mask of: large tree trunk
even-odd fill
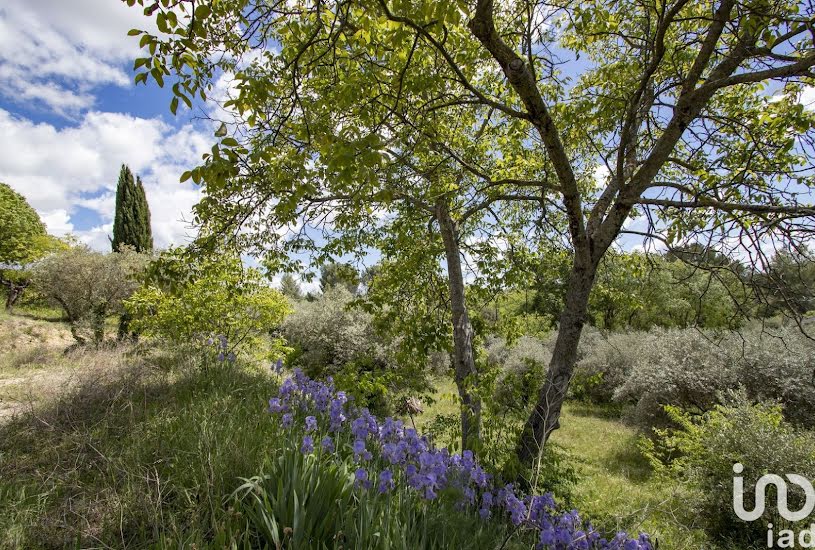
[[[436,203],[436,215],[445,249],[451,306],[454,342],[454,375],[461,403],[462,449],[474,450],[481,438],[481,399],[473,389],[477,372],[473,348],[474,331],[469,318],[465,297],[465,287],[461,264],[461,257],[458,239],[458,229],[450,214],[448,206],[442,199]]]
[[[563,310],[561,314],[558,334],[544,385],[541,389],[538,400],[525,425],[516,449],[517,456],[522,464],[531,466],[540,456],[544,446],[552,432],[558,428],[561,411],[576,362],[578,347],[583,327],[586,321],[589,297],[596,272],[596,263],[587,258],[587,254],[583,256],[576,255],[569,279]]]

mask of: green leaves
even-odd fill
[[[207,18],[211,15],[212,11],[208,4],[202,3],[197,6],[194,12],[194,16],[196,19],[203,20]]]
[[[39,245],[46,236],[46,229],[38,214],[28,203],[23,196],[15,191],[8,185],[0,182],[0,263],[28,263],[44,253]]]
[[[199,253],[194,257],[187,255],[183,249],[171,249],[150,265],[143,285],[127,302],[126,306],[134,318],[133,326],[146,334],[167,338],[180,344],[195,343],[204,347],[206,338],[221,335],[227,337],[231,351],[245,350],[265,360],[284,351],[282,342],[275,340],[270,343],[264,336],[273,328],[279,326],[291,308],[283,295],[268,286],[258,270],[244,268],[238,255],[221,250],[210,256]]]

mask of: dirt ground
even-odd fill
[[[22,314],[4,313],[0,318],[0,422],[8,418],[43,399],[64,389],[76,374],[74,362],[65,352],[74,342],[66,325],[60,322],[35,319]]]

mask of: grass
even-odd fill
[[[553,434],[552,440],[567,449],[578,460],[580,480],[575,489],[575,506],[599,527],[609,531],[620,529],[647,532],[660,541],[661,547],[680,550],[707,549],[712,548],[703,532],[694,526],[693,508],[689,507],[684,488],[653,475],[650,465],[638,451],[636,431],[614,418],[607,415],[605,410],[576,403],[567,403],[564,408],[560,429]]]
[[[194,356],[142,346],[63,353],[67,329],[61,324],[5,314],[0,319],[0,336],[18,339],[16,348],[0,356],[0,405],[14,399],[24,404],[13,418],[0,418],[0,548],[111,547],[222,547],[230,541],[213,537],[234,519],[227,502],[240,481],[260,473],[274,449],[274,426],[262,412],[275,384],[267,372],[246,367],[202,369]],[[636,449],[637,434],[606,410],[569,403],[565,408],[561,427],[552,438],[576,460],[579,480],[574,492],[574,505],[603,530],[647,531],[658,538],[662,548],[685,550],[711,547],[694,524],[681,487],[658,480]],[[437,415],[456,411],[456,388],[450,379],[439,379],[435,399],[415,421],[420,431]],[[23,346],[21,335],[39,335]]]
[[[0,425],[0,548],[112,547],[189,546],[206,547],[213,534],[231,518],[223,503],[239,484],[238,478],[257,474],[266,459],[272,432],[269,420],[261,411],[275,385],[268,374],[248,368],[201,369],[189,355],[177,355],[141,348],[137,350],[86,351],[84,361],[103,358],[106,367],[88,371],[63,393]]]
[[[622,530],[634,533],[643,530],[659,540],[661,547],[676,550],[711,549],[711,545],[702,530],[696,527],[692,509],[687,505],[685,488],[654,475],[649,464],[639,451],[637,444],[639,436],[636,431],[619,420],[619,411],[569,401],[564,407],[560,429],[553,434],[552,441],[567,450],[571,459],[577,463],[578,481],[572,496],[574,506],[599,528],[610,533]],[[426,427],[436,415],[448,415],[457,411],[457,395],[454,382],[447,377],[435,381],[436,390],[434,400],[416,420],[417,428]]]

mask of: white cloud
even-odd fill
[[[192,183],[179,184],[180,173],[200,163],[202,153],[210,148],[212,138],[189,125],[176,129],[160,119],[94,110],[96,89],[103,86],[132,87],[131,65],[139,53],[138,38],[126,36],[133,27],[157,33],[152,17],[145,17],[140,6],[130,7],[119,0],[1,0],[0,11],[0,97],[36,110],[44,107],[70,121],[66,126],[33,121],[0,108],[0,131],[5,145],[0,160],[0,179],[22,193],[38,211],[51,233],[58,235],[72,233],[98,250],[109,248],[108,237],[112,231],[115,192],[120,166],[124,162],[143,179],[151,210],[153,234],[157,247],[182,242],[193,233],[189,226],[192,207],[200,198],[200,192]],[[99,216],[88,216],[87,209]]]
[[[815,87],[811,86],[805,86],[801,94],[800,103],[804,105],[808,109],[815,109]]]
[[[144,16],[142,11],[115,0],[4,0],[0,10],[0,79],[4,84],[0,92],[10,100],[43,104],[58,114],[69,116],[92,107],[95,98],[89,92],[94,87],[101,85],[129,86],[133,77],[123,69],[139,54],[138,39],[126,36],[129,29],[139,26],[153,31],[152,21]]]
[[[58,209],[40,214],[41,219],[45,224],[49,233],[56,235],[63,235],[71,233],[74,231],[73,225],[70,221],[70,216],[66,209]]]
[[[200,199],[200,191],[190,183],[180,184],[179,179],[182,172],[200,163],[201,156],[211,145],[209,136],[188,125],[176,130],[158,118],[146,119],[119,113],[90,112],[76,125],[59,129],[49,124],[32,122],[0,109],[0,135],[4,136],[4,153],[0,158],[0,179],[22,193],[43,218],[50,231],[56,235],[72,232],[93,246],[101,249],[108,248],[107,237],[110,233],[118,174],[123,162],[143,179],[151,210],[154,239],[159,247],[182,242],[192,233],[189,227],[192,206]],[[101,225],[82,231],[76,231],[77,221],[71,217],[78,205],[100,214]]]
[[[88,230],[82,231],[77,231],[73,233],[75,235],[83,242],[92,248],[99,250],[110,250],[110,237],[112,236],[113,224],[109,223],[94,227]]]

